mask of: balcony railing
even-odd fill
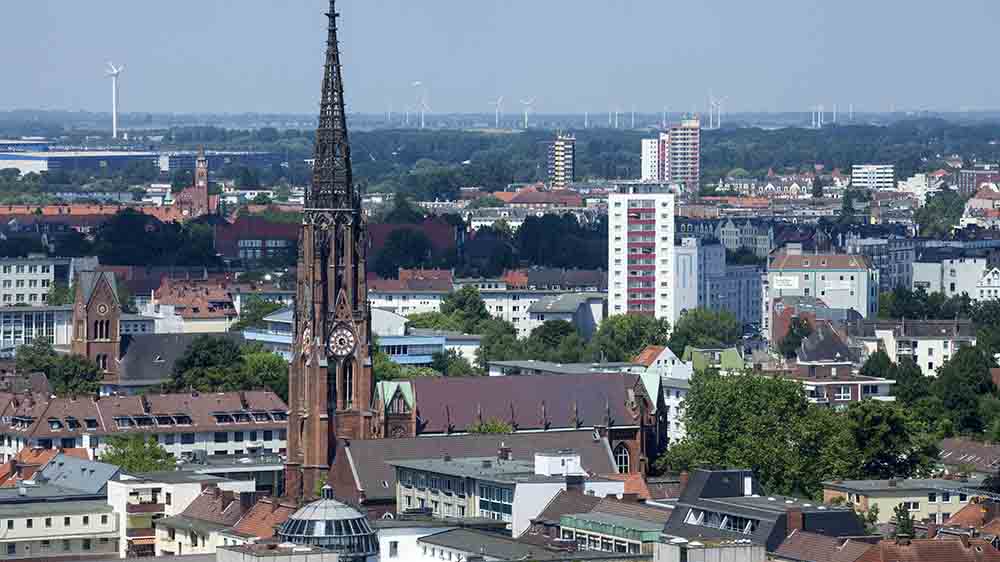
[[[144,503],[134,504],[130,503],[126,505],[126,512],[132,514],[142,514],[159,513],[164,512],[165,508],[164,504],[160,503]]]

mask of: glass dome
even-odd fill
[[[346,557],[362,558],[378,554],[378,540],[366,517],[359,511],[333,498],[333,489],[328,485],[323,487],[321,499],[308,503],[290,516],[278,531],[278,537],[282,540],[290,543],[322,547],[335,551]]]

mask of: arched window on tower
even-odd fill
[[[344,409],[351,409],[353,406],[353,393],[354,387],[353,374],[353,360],[348,359],[344,362],[343,371],[343,380],[344,396],[343,401],[344,405]]]
[[[621,443],[615,447],[614,456],[618,472],[624,474],[630,472],[630,453],[628,447],[623,443]]]

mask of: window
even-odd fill
[[[92,540],[90,539],[83,539],[82,542],[82,546],[83,550],[88,551],[92,549]]]
[[[850,386],[845,385],[841,385],[836,387],[835,398],[837,400],[842,400],[842,401],[851,399],[851,391]]]
[[[16,554],[16,543],[7,543],[6,547],[6,551],[8,555],[12,555],[12,556]]]
[[[14,522],[13,519],[9,519],[8,521],[7,519],[7,528],[8,530],[12,530],[14,526]]]
[[[71,550],[71,542],[69,539],[65,539],[62,541],[63,551],[67,552]]]
[[[943,492],[941,496],[941,502],[944,503],[950,503],[951,499],[951,494],[948,492]]]
[[[168,492],[165,495],[165,505],[171,505],[172,503],[172,493]],[[107,516],[102,516],[102,523],[106,523]]]
[[[624,474],[630,472],[630,455],[628,447],[624,443],[620,443],[615,449],[615,459],[618,472]]]
[[[47,528],[51,528],[52,526],[52,518],[48,517],[50,518],[45,518],[45,527]]]
[[[108,516],[106,515],[102,515],[101,518],[101,523],[102,525],[106,525],[108,522]],[[168,495],[167,493],[168,499],[170,494],[168,493]],[[169,505],[169,500],[168,503]]]
[[[214,443],[228,443],[228,432],[214,432]]]
[[[508,488],[504,488],[497,486],[479,485],[479,516],[495,520],[511,521],[512,506],[513,498],[513,490]]]
[[[937,495],[935,492],[931,492],[929,493],[928,494],[928,503],[936,503],[937,501]]]
[[[394,558],[398,557],[398,541],[390,541],[389,546],[389,557]]]
[[[29,519],[31,518],[27,519],[26,520],[26,528],[30,529],[33,528],[33,519]]]
[[[70,526],[71,522],[71,518],[67,516],[68,517],[64,517],[64,526]]]
[[[89,524],[89,516],[86,516],[86,515],[82,517],[82,523],[84,526],[88,526]]]

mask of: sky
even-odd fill
[[[1000,73],[995,72],[995,23],[1000,20],[1000,3],[995,0],[953,0],[945,4],[916,0],[338,0],[348,111],[370,112],[400,111],[418,99],[413,81],[425,83],[431,111],[492,113],[491,101],[503,95],[505,113],[520,112],[520,100],[534,98],[536,113],[605,113],[616,107],[623,111],[704,111],[710,91],[724,100],[727,111],[807,111],[816,104],[860,111],[996,109]],[[317,107],[325,44],[325,0],[173,0],[166,2],[123,0],[33,0],[4,3],[0,51],[3,57],[0,109],[110,110],[110,82],[103,72],[107,60],[126,65],[120,82],[122,112],[236,112],[313,113]]]

